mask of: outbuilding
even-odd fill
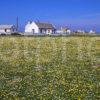
[[[16,27],[14,26],[16,25],[0,25],[0,34],[4,34],[8,35],[17,31]]]

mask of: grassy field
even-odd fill
[[[100,37],[86,37],[82,36],[84,37],[0,37],[0,100],[100,100]]]

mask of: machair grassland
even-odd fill
[[[0,100],[100,100],[100,37],[83,37],[76,37],[70,36],[72,37],[0,37]]]

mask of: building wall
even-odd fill
[[[0,34],[10,34],[17,31],[14,31],[17,29],[6,29],[6,33],[5,30],[5,29],[0,29]]]
[[[6,33],[7,31],[7,33],[12,32],[14,32],[10,29],[7,29]]]
[[[52,34],[53,32],[53,30],[51,29],[47,29],[46,34]]]
[[[4,29],[0,29],[0,33],[5,33],[5,30]]]
[[[35,23],[33,21],[32,23],[28,23],[25,27],[25,34],[31,34],[31,35],[35,33],[40,33],[39,29]],[[33,30],[34,30],[34,31],[33,32]]]
[[[45,34],[51,34],[56,32],[52,29],[40,29],[40,32],[38,33]]]
[[[71,34],[71,30],[65,30],[67,31],[60,30],[55,31],[59,34]]]

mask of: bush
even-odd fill
[[[5,33],[1,33],[0,35],[3,36],[7,35]]]
[[[11,33],[11,35],[22,35],[19,33]]]

